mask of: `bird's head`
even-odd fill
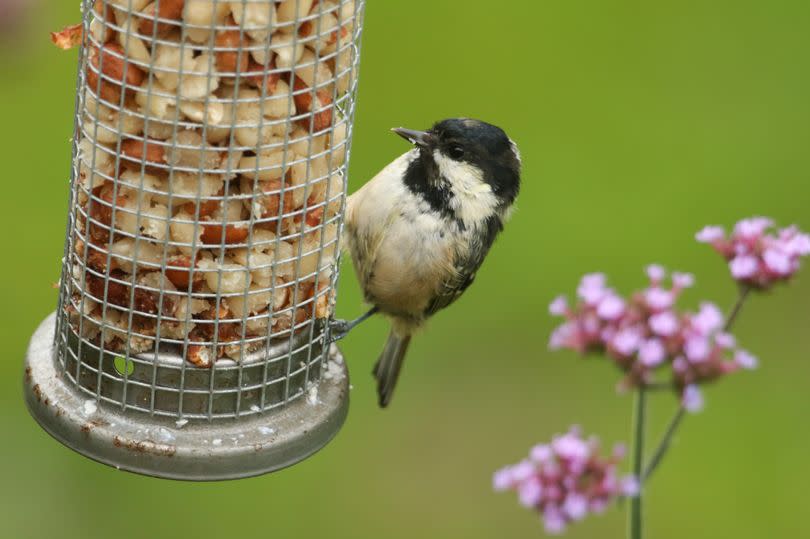
[[[427,131],[420,131],[396,127],[393,131],[414,144],[419,150],[422,159],[428,162],[427,170],[436,175],[435,181],[446,182],[454,189],[476,189],[487,185],[504,206],[511,205],[519,192],[521,160],[517,146],[499,127],[474,119],[460,118],[440,121]]]

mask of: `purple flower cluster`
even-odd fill
[[[532,448],[528,458],[514,465],[503,468],[494,474],[493,485],[496,491],[515,490],[523,506],[540,511],[547,533],[556,534],[563,532],[569,523],[581,520],[590,513],[602,513],[612,501],[621,496],[635,496],[638,491],[638,481],[632,476],[618,477],[617,464],[625,456],[624,446],[617,445],[610,457],[599,456],[599,441],[595,438],[584,440],[578,427],[572,427],[567,434],[554,437],[551,443],[538,445]]]
[[[737,346],[734,337],[723,330],[724,316],[713,303],[704,302],[696,313],[679,313],[674,305],[683,290],[693,285],[694,280],[691,274],[674,272],[670,279],[662,266],[652,265],[647,268],[650,285],[626,299],[607,286],[605,275],[597,273],[584,276],[577,289],[578,303],[571,308],[564,297],[557,298],[550,305],[551,314],[564,317],[566,321],[554,330],[549,345],[552,349],[572,349],[582,354],[594,353],[607,355],[626,375],[619,388],[625,389],[659,383],[655,375],[666,368],[670,369],[670,379],[673,387],[680,395],[684,406],[691,411],[702,409],[702,398],[697,385],[743,368],[755,368],[757,359]]]
[[[646,469],[637,460],[635,472],[647,480],[666,452],[685,410],[695,412],[704,407],[700,385],[742,369],[754,369],[758,359],[739,347],[729,330],[750,290],[768,290],[773,284],[789,280],[799,269],[801,258],[810,254],[810,236],[794,226],[776,230],[772,220],[760,216],[738,222],[728,237],[721,227],[707,226],[696,235],[697,241],[709,244],[728,261],[731,275],[740,285],[740,297],[727,319],[714,303],[702,302],[696,312],[679,311],[675,306],[683,291],[695,284],[692,274],[674,272],[670,274],[660,265],[647,267],[648,286],[625,297],[608,286],[606,276],[600,273],[586,274],[579,283],[576,301],[572,306],[564,296],[556,298],[549,307],[551,314],[566,319],[551,333],[550,349],[571,349],[582,355],[595,354],[606,356],[625,374],[619,389],[670,387],[679,395],[681,405]],[[611,501],[622,496],[639,496],[631,505],[630,533],[640,537],[641,503],[638,479],[631,476],[619,478],[616,469],[625,451],[620,445],[610,457],[600,457],[596,438],[584,440],[575,426],[569,432],[531,450],[529,458],[495,472],[493,480],[495,491],[515,490],[521,504],[540,512],[548,533],[560,533],[572,522],[604,510]],[[644,399],[639,398],[635,424],[636,444],[644,439],[643,415]]]
[[[727,236],[723,228],[718,226],[707,226],[696,234],[696,239],[700,242],[709,244],[728,261],[730,271],[733,278],[742,284],[760,289],[768,288],[777,282],[788,280],[800,268],[800,258],[810,254],[810,235],[803,233],[794,225],[777,231],[772,220],[764,217],[755,217],[738,221],[731,235]]]

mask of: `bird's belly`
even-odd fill
[[[396,315],[419,318],[435,295],[440,285],[453,270],[453,242],[440,223],[426,218],[422,223],[405,220],[393,224],[378,249],[365,287],[368,298],[385,312]]]

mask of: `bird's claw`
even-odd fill
[[[329,342],[334,343],[346,337],[353,329],[378,312],[378,308],[375,306],[367,312],[354,320],[334,319],[329,321],[328,326],[330,337]]]
[[[330,343],[334,343],[341,340],[347,336],[353,327],[351,321],[340,319],[334,319],[329,322],[329,327]]]

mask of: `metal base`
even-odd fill
[[[53,351],[55,313],[41,324],[32,337],[26,357],[24,391],[27,406],[32,416],[48,433],[68,447],[94,460],[128,471],[163,478],[197,481],[226,480],[260,475],[292,465],[312,455],[328,443],[340,429],[348,412],[349,392],[348,371],[336,346],[332,347],[329,360],[340,368],[323,369],[330,372],[329,379],[322,377],[317,391],[296,400],[280,410],[233,420],[193,421],[181,426],[171,420],[138,412],[125,412],[106,403],[98,403],[66,382],[55,367]]]

